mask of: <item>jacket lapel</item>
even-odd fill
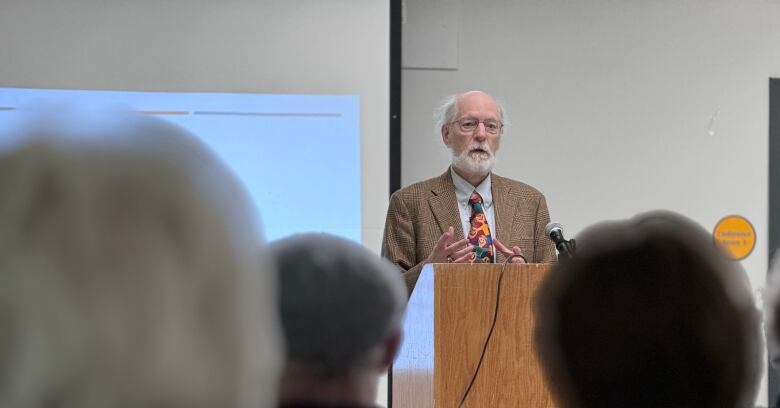
[[[494,236],[498,238],[501,242],[510,247],[512,241],[511,232],[511,223],[514,218],[516,210],[517,202],[510,199],[512,187],[501,177],[491,174],[491,186],[493,199],[495,206],[494,210],[495,218],[495,229]]]
[[[455,189],[449,168],[444,174],[434,180],[431,190],[432,195],[429,199],[429,206],[442,234],[451,226],[454,228],[455,235],[454,240],[459,240],[464,238],[464,236],[455,194]]]

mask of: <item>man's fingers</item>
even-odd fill
[[[507,258],[513,255],[521,255],[514,258],[509,262],[516,263],[526,263],[525,257],[524,257],[521,249],[517,246],[513,246],[511,250],[498,240],[494,238],[494,244],[497,250],[507,257]]]
[[[450,226],[447,231],[444,232],[440,237],[437,242],[435,246],[435,248],[442,250],[446,249],[448,243],[452,238],[454,234],[454,228]]]
[[[440,237],[434,246],[433,250],[430,254],[427,259],[428,262],[432,263],[451,262],[452,260],[451,256],[449,255],[452,251],[448,249],[450,240],[454,237],[454,229],[451,225]]]
[[[468,240],[464,238],[451,244],[446,246],[445,250],[449,253],[451,253],[460,250],[464,248],[470,247]]]
[[[468,245],[454,252],[449,256],[454,259],[459,259],[466,255],[470,253],[474,253],[474,249],[472,245]]]
[[[496,248],[497,249],[503,254],[507,256],[511,255],[514,253],[497,239],[493,238],[493,242]]]
[[[522,250],[517,246],[513,246],[512,253],[513,251],[513,255],[520,255],[518,256],[513,258],[512,261],[514,263],[528,263],[523,255]]]
[[[454,263],[468,263],[473,262],[476,257],[476,253],[473,250],[473,248],[469,248],[470,250],[463,255],[453,260]]]

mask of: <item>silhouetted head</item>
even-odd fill
[[[537,352],[556,398],[563,407],[751,407],[756,394],[761,362],[760,320],[745,273],[736,263],[727,260],[704,229],[682,216],[671,213],[648,213],[627,221],[602,223],[589,228],[578,237],[578,252],[570,261],[556,265],[546,278],[537,295],[535,314]]]
[[[20,128],[6,129],[0,159],[0,407],[42,407],[271,407],[275,402],[276,383],[283,351],[276,302],[277,277],[266,254],[256,255],[261,239],[253,208],[235,177],[203,146],[181,129],[157,119],[133,114],[69,111],[34,113]]]
[[[281,312],[288,353],[287,364],[282,386],[282,401],[357,403],[353,396],[342,396],[324,401],[315,394],[330,386],[328,399],[335,393],[334,389],[343,390],[348,382],[353,389],[362,388],[366,394],[375,393],[378,377],[384,373],[398,349],[403,312],[407,298],[407,291],[400,273],[392,264],[357,244],[331,235],[312,233],[292,236],[272,243],[271,249],[278,263],[281,291]],[[358,402],[372,404],[375,395]],[[300,384],[314,384],[304,390],[300,389]]]

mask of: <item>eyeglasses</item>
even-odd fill
[[[458,124],[461,131],[466,133],[473,132],[481,122],[484,126],[486,133],[493,135],[498,134],[501,130],[503,128],[504,124],[499,121],[490,119],[481,121],[477,119],[473,118],[465,118],[453,121],[452,124]]]

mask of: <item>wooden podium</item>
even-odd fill
[[[497,286],[502,265],[432,264],[424,267],[407,306],[403,344],[392,369],[392,408],[408,408],[437,407],[456,408],[473,375],[494,315]],[[554,407],[534,352],[532,299],[535,292],[549,268],[548,264],[509,264],[506,268],[501,286],[500,303],[495,327],[478,374],[463,407]]]

